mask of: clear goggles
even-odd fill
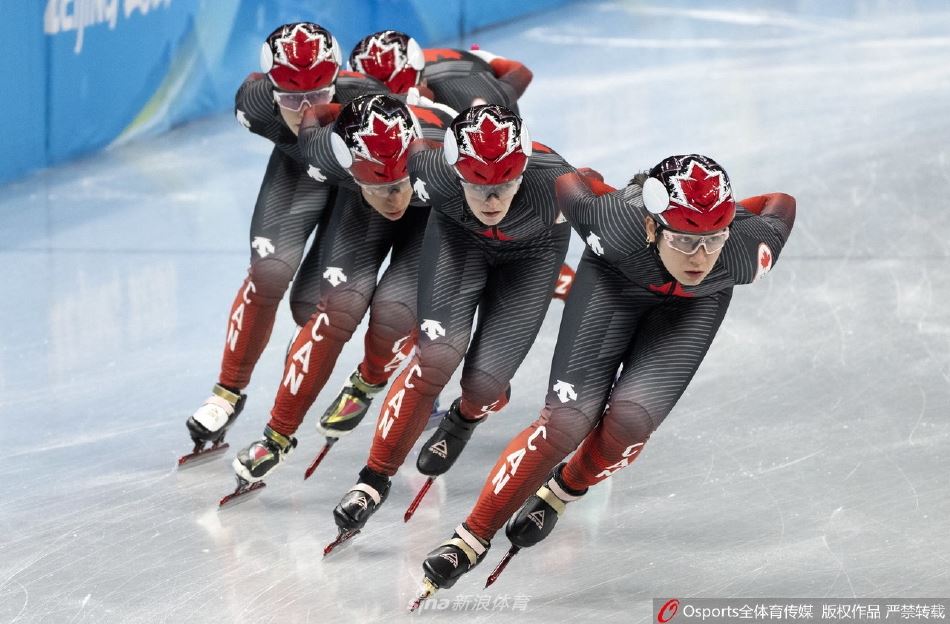
[[[729,228],[712,234],[701,235],[685,233],[663,229],[662,236],[670,248],[687,255],[691,255],[697,252],[701,245],[707,254],[712,254],[717,252],[722,249],[729,237]]]
[[[407,191],[411,188],[410,179],[408,176],[404,178],[390,183],[370,185],[356,181],[359,187],[367,193],[373,196],[383,198],[387,197],[392,193],[399,193]]]
[[[334,87],[330,86],[325,88],[311,91],[300,92],[288,91],[274,91],[274,100],[280,107],[290,111],[299,112],[303,107],[305,103],[312,107],[321,104],[327,104],[332,100],[334,93]]]
[[[483,201],[487,201],[490,197],[494,196],[501,200],[507,200],[514,196],[517,192],[523,179],[520,175],[519,177],[506,183],[490,185],[475,184],[462,180],[461,183],[464,189],[478,198]]]

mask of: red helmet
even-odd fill
[[[422,136],[419,122],[409,108],[399,100],[387,95],[365,95],[356,98],[342,108],[335,122],[331,139],[334,154],[341,165],[349,170],[357,182],[370,185],[391,183],[407,177],[408,149],[412,140]]]
[[[667,227],[674,230],[693,233],[703,233],[723,229],[731,223],[735,215],[735,204],[728,176],[721,166],[709,157],[696,154],[669,156],[650,170],[649,176],[642,186],[642,195],[645,207]]]
[[[262,47],[260,60],[262,71],[268,74],[275,86],[284,91],[308,91],[325,88],[333,84],[339,71],[342,60],[339,45],[333,35],[319,25],[308,22],[299,22],[282,25],[269,35]]]
[[[402,32],[391,30],[386,30],[375,33],[364,38],[355,46],[349,57],[349,66],[353,70],[381,81],[394,93],[405,93],[410,88],[418,84],[425,62],[423,50],[415,40]]]
[[[478,105],[465,110],[455,118],[445,134],[444,151],[446,161],[454,167],[463,180],[473,184],[491,185],[504,183],[515,179],[523,173],[533,149],[527,129],[520,118],[508,108],[498,105]]]

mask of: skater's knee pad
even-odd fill
[[[460,383],[462,390],[463,401],[476,405],[484,406],[483,410],[491,409],[488,406],[494,403],[506,403],[510,393],[509,385],[507,380],[500,380],[483,370],[466,368],[463,372]]]
[[[628,444],[645,443],[656,427],[652,418],[647,409],[638,403],[631,401],[621,401],[612,401],[605,414],[603,425],[604,433]]]
[[[401,302],[395,301],[379,301],[373,300],[370,311],[369,332],[383,340],[391,343],[400,338],[409,335],[414,329],[416,322],[416,316],[412,308]]]
[[[565,455],[575,450],[589,433],[593,430],[597,422],[597,416],[569,406],[553,406],[546,405],[542,410],[535,424],[545,427],[547,443]]]
[[[366,297],[361,293],[349,290],[335,291],[324,298],[317,307],[318,313],[325,313],[329,318],[329,325],[341,334],[345,333],[348,340],[365,314],[368,302]]]
[[[419,379],[415,382],[418,389],[422,394],[434,396],[440,392],[448,382],[461,361],[463,353],[451,345],[429,342],[425,347],[420,349],[418,360],[418,365],[421,372]]]
[[[261,258],[252,262],[249,271],[249,276],[255,287],[255,293],[259,298],[280,300],[287,289],[294,275],[296,268],[277,258]]]
[[[304,326],[314,313],[317,307],[315,302],[296,300],[290,300],[290,307],[294,322],[299,326]]]

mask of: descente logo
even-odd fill
[[[55,35],[64,32],[74,31],[77,33],[74,51],[77,56],[82,51],[85,27],[108,23],[110,30],[114,30],[118,24],[120,0],[47,0],[44,16],[44,32],[49,35]],[[172,0],[121,0],[124,17],[128,20],[136,10],[144,15],[155,9],[170,6]]]

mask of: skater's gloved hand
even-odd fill
[[[263,73],[259,72],[250,72],[243,82],[255,81],[263,79],[267,76]]]
[[[329,103],[308,107],[304,113],[301,123],[300,129],[302,130],[313,127],[325,127],[333,123],[336,119],[342,107],[339,103]]]

